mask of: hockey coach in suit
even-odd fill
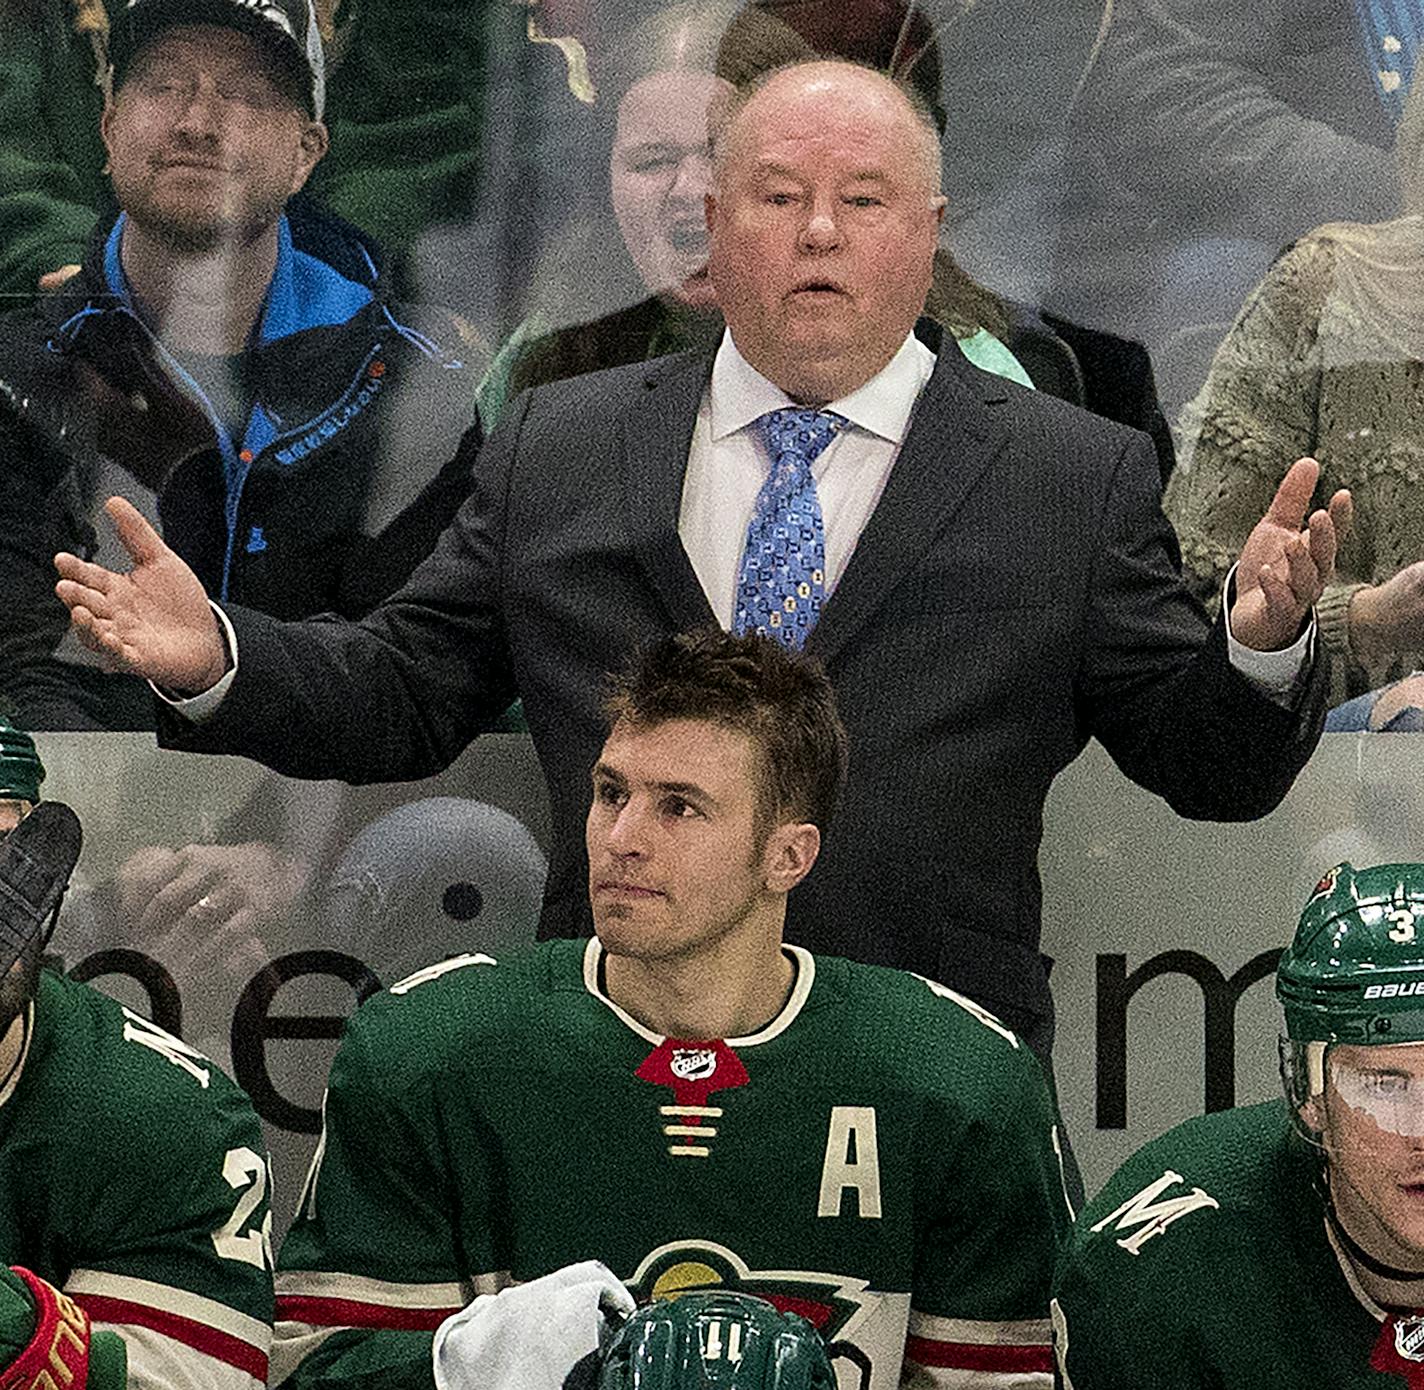
[[[61,554],[59,592],[86,642],[170,692],[201,692],[165,712],[164,742],[197,750],[242,752],[290,775],[366,781],[417,778],[443,767],[519,691],[549,786],[554,844],[541,932],[548,936],[587,934],[583,802],[602,736],[598,695],[602,673],[639,643],[714,620],[737,631],[770,631],[818,656],[830,674],[856,753],[839,820],[824,848],[820,874],[791,897],[787,936],[818,951],[918,970],[982,1001],[1046,1053],[1053,1037],[1036,868],[1044,799],[1052,779],[1097,735],[1127,774],[1194,818],[1260,817],[1282,798],[1318,738],[1320,684],[1309,613],[1331,566],[1348,495],[1307,517],[1317,466],[1298,462],[1243,552],[1226,618],[1212,629],[1181,586],[1174,535],[1158,508],[1154,455],[1147,438],[974,370],[946,341],[937,357],[915,338],[943,209],[934,124],[901,88],[855,64],[813,61],[778,70],[738,97],[715,134],[709,214],[712,274],[729,329],[714,357],[680,356],[547,385],[517,399],[480,456],[470,500],[411,582],[364,621],[283,623],[234,607],[219,615],[186,569],[121,502],[110,509],[136,564],[123,576]]]

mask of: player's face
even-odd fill
[[[884,368],[914,326],[928,292],[942,208],[932,142],[901,95],[887,82],[866,71],[833,64],[813,64],[774,77],[738,114],[725,134],[715,196],[709,197],[710,269],[719,303],[739,350],[760,372],[799,400],[826,401],[851,392]]]
[[[757,820],[759,748],[749,737],[697,720],[676,720],[638,731],[620,723],[612,732],[593,771],[593,799],[586,826],[592,911],[598,936],[609,953],[653,960],[692,957],[727,940],[768,900],[768,876],[763,860],[769,846]]]
[[[1331,1191],[1338,1215],[1349,1231],[1368,1252],[1387,1262],[1410,1268],[1424,1267],[1424,1043],[1387,1046],[1334,1046],[1327,1055],[1327,1084],[1323,1095],[1311,1103],[1321,1108],[1317,1116],[1329,1165]]]
[[[732,92],[731,84],[708,73],[669,71],[648,76],[630,89],[619,104],[617,130],[610,165],[611,202],[629,255],[648,289],[699,307],[711,306],[714,297],[707,269],[707,237],[703,208],[710,175],[708,124],[710,108]]]
[[[142,50],[103,117],[102,128],[117,200],[135,222],[175,249],[203,251],[227,241],[251,241],[274,223],[288,198],[301,187],[327,145],[324,127],[310,120],[295,102],[260,44],[230,27],[184,24],[167,29]]]

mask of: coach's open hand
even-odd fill
[[[1319,476],[1319,463],[1304,457],[1293,464],[1282,481],[1266,513],[1252,531],[1241,554],[1236,574],[1236,598],[1230,612],[1231,632],[1245,646],[1261,651],[1280,650],[1292,644],[1300,635],[1302,624],[1333,574],[1337,544],[1350,524],[1352,503],[1348,490],[1336,491],[1326,507],[1307,514]]]
[[[211,688],[226,673],[226,655],[218,626],[199,578],[128,501],[114,496],[104,505],[134,566],[122,575],[63,551],[53,561],[61,577],[55,591],[70,611],[72,625],[83,644],[101,655],[112,669],[134,673],[175,691],[195,694]]]

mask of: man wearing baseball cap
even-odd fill
[[[329,611],[359,617],[404,581],[463,500],[479,435],[473,403],[478,370],[453,316],[389,301],[375,252],[354,228],[305,204],[289,205],[328,149],[322,45],[311,0],[132,0],[112,17],[107,101],[99,124],[120,216],[96,239],[86,266],[58,293],[0,324],[0,437],[0,567],[18,588],[0,618],[0,696],[31,729],[151,728],[149,697],[135,682],[107,683],[66,635],[67,613],[53,593],[48,561],[55,548],[94,551],[99,502],[116,491],[154,520],[212,591],[285,619]]]

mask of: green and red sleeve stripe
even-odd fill
[[[244,1376],[259,1386],[266,1384],[272,1334],[270,1324],[213,1299],[158,1282],[101,1271],[79,1269],[73,1272],[64,1289],[97,1325],[111,1326],[122,1335],[127,1328],[144,1328],[225,1369],[210,1368],[203,1374],[204,1383],[242,1385]],[[140,1368],[131,1352],[131,1372]]]
[[[1047,1319],[1000,1321],[940,1318],[912,1310],[905,1352],[906,1359],[927,1371],[936,1386],[951,1390],[972,1385],[977,1390],[1049,1390],[1053,1380],[1053,1358],[1050,1326]]]
[[[497,1291],[509,1282],[507,1276],[481,1274],[465,1285],[459,1282],[420,1284],[408,1284],[343,1273],[286,1270],[277,1275],[277,1322],[299,1324],[312,1328],[353,1328],[431,1331],[466,1304],[476,1292]]]

